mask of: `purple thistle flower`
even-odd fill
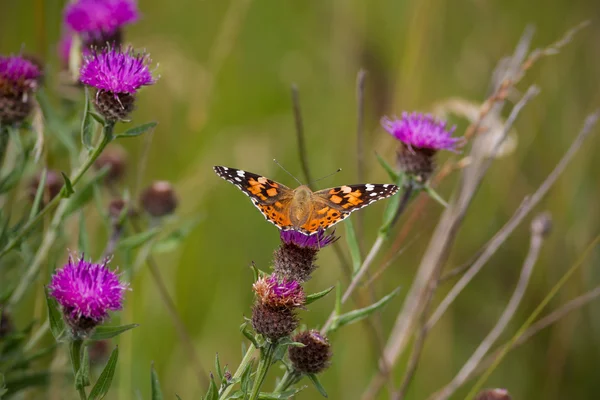
[[[98,111],[109,121],[125,120],[134,108],[135,94],[140,87],[154,84],[156,80],[149,69],[150,59],[146,53],[134,53],[132,48],[128,48],[124,51],[119,48],[104,48],[100,51],[93,50],[89,55],[85,56],[80,71],[80,81],[84,84],[96,88],[95,105]]]
[[[302,248],[307,248],[315,250],[318,250],[327,246],[340,239],[334,235],[335,229],[330,235],[326,235],[324,230],[320,230],[311,235],[307,235],[299,231],[291,230],[280,231],[280,238],[282,242],[288,245],[295,245]]]
[[[131,0],[80,0],[67,6],[64,11],[64,19],[65,23],[69,28],[83,37],[84,41],[97,41],[114,36],[121,27],[127,24],[135,22],[139,19],[139,13],[136,2]]]
[[[274,308],[293,308],[302,306],[305,301],[305,295],[301,286],[297,281],[293,280],[279,279],[276,274],[273,274],[268,277],[264,277],[259,279],[254,283],[253,288],[262,304]]]
[[[108,318],[108,311],[114,311],[122,309],[124,291],[128,288],[128,284],[119,281],[119,275],[108,268],[106,259],[101,265],[85,261],[83,257],[76,261],[70,255],[68,263],[62,268],[55,272],[48,287],[50,295],[61,305],[65,319],[73,329],[74,333],[89,333],[94,327]]]
[[[0,56],[0,123],[7,124],[20,123],[28,116],[32,108],[31,95],[37,88],[42,77],[42,72],[39,66],[34,63],[23,56],[9,55],[11,56]]]
[[[123,52],[120,48],[105,48],[100,51],[92,51],[90,55],[84,57],[80,72],[80,81],[86,85],[94,87],[100,91],[110,92],[114,95],[125,93],[128,94],[135,94],[140,87],[154,84],[156,81],[149,68],[151,60],[147,54],[143,53],[134,54],[132,47]]]
[[[382,118],[381,123],[384,128],[392,135],[410,148],[430,149],[435,151],[440,150],[446,150],[455,151],[458,144],[463,138],[453,138],[452,135],[456,127],[454,126],[448,129],[445,121],[438,121],[428,114],[402,112],[402,119],[396,119],[392,120],[386,117]]]

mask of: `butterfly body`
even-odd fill
[[[326,229],[348,217],[351,213],[376,201],[390,196],[398,192],[398,187],[390,184],[373,184],[347,185],[313,192],[308,186],[302,185],[295,189],[291,189],[281,184],[262,176],[238,169],[217,166],[213,169],[220,177],[232,183],[250,197],[254,205],[259,209],[266,219],[282,230],[296,230],[309,235],[316,233],[320,229]]]

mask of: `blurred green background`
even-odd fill
[[[339,167],[344,171],[319,183],[320,188],[357,181],[355,89],[356,73],[366,68],[365,155],[368,181],[388,181],[385,172],[376,164],[375,151],[392,161],[394,142],[379,126],[379,117],[407,110],[429,111],[437,103],[453,96],[478,103],[484,98],[497,60],[511,53],[528,23],[536,26],[533,47],[548,45],[583,20],[591,19],[593,24],[577,36],[559,55],[541,60],[518,87],[523,91],[535,81],[543,92],[526,108],[517,121],[518,146],[513,154],[494,163],[462,228],[447,267],[459,266],[487,241],[512,214],[525,195],[534,190],[554,166],[577,133],[586,114],[600,105],[600,28],[597,23],[600,12],[597,1],[373,0],[286,0],[174,1],[142,0],[139,5],[144,18],[126,29],[126,40],[150,52],[162,77],[156,85],[140,92],[134,124],[154,120],[161,122],[153,136],[143,183],[162,178],[174,182],[180,198],[180,217],[202,216],[200,224],[177,252],[158,255],[158,262],[192,337],[205,369],[212,370],[215,352],[233,370],[240,360],[242,336],[238,329],[252,302],[250,262],[266,270],[278,241],[278,231],[263,219],[245,196],[213,174],[212,165],[227,165],[267,175],[293,187],[295,183],[271,161],[275,158],[301,178],[290,100],[290,85],[295,82],[300,90],[310,165],[314,176],[325,176]],[[600,304],[593,303],[540,334],[509,355],[488,381],[488,386],[509,388],[516,399],[590,399],[600,392],[598,365],[600,358]],[[408,398],[420,400],[449,381],[495,323],[514,288],[528,244],[528,220],[510,238],[432,332]],[[539,208],[552,212],[554,229],[545,246],[523,303],[501,342],[509,337],[600,230],[599,137],[598,128]],[[133,282],[121,320],[142,325],[118,340],[121,353],[116,390],[109,395],[110,399],[131,399],[136,391],[149,398],[149,366],[153,360],[168,398],[198,399],[201,390],[188,359],[147,271],[140,273]],[[63,0],[0,0],[0,52],[4,54],[24,49],[39,54],[50,63],[49,90],[60,67],[54,51],[60,33]],[[332,399],[358,399],[375,371],[378,353],[365,324],[355,324],[332,336],[334,362],[321,379]],[[413,243],[373,287],[378,297],[401,285],[405,294],[442,209],[430,201],[422,218],[402,244]],[[555,307],[600,283],[598,251],[550,304]],[[341,280],[347,282],[333,249],[321,251],[319,269],[306,287],[309,292],[319,291]],[[302,312],[303,321],[312,326],[322,324],[332,308],[333,295]],[[364,248],[373,242],[384,205],[378,204],[361,212],[365,220]],[[135,167],[143,150],[143,139],[124,142],[132,166],[125,186],[132,187],[137,179]],[[389,332],[402,301],[403,293],[380,314],[385,332]],[[442,184],[439,192],[448,199],[456,182],[456,174]],[[297,398],[312,399],[320,395],[310,386]],[[378,268],[392,253],[386,249],[374,267]],[[451,288],[448,283],[438,291],[437,301]],[[70,386],[63,389],[56,398],[69,398]],[[398,363],[396,385],[407,360]],[[98,234],[97,252],[103,247],[104,234]],[[456,118],[460,132],[467,122]],[[31,316],[18,315],[25,323]]]

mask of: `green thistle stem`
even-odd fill
[[[8,304],[15,304],[22,298],[38,271],[44,259],[42,250],[48,251],[55,237],[64,213],[66,209],[67,202],[63,202],[56,213],[51,224],[50,231],[45,237],[38,253],[40,257],[35,256],[37,261],[31,264],[11,296]],[[61,202],[63,196],[59,194],[52,199],[36,216],[28,221],[21,230],[6,246],[0,253],[0,259],[17,246],[20,242],[36,225],[42,218],[47,213]],[[90,168],[106,146],[113,138],[113,130],[114,124],[107,124],[104,128],[104,132],[102,140],[85,162],[77,171],[71,180],[73,186],[79,182],[87,170]]]
[[[260,389],[266,377],[268,371],[271,365],[273,356],[277,347],[277,343],[269,343],[264,351],[261,348],[261,358],[257,370],[251,394],[248,400],[257,400],[260,392]]]
[[[251,343],[237,369],[232,378],[233,382],[234,381],[240,378],[250,362],[252,361],[252,357],[256,349],[254,345]],[[218,400],[226,399],[228,394],[230,393],[234,386],[235,385],[228,385],[219,396]]]
[[[81,367],[81,353],[83,342],[83,340],[79,339],[74,339],[70,344],[70,353],[73,370],[74,376],[76,380],[77,374]],[[81,400],[87,400],[87,396],[83,387],[77,388]]]
[[[287,370],[279,382],[274,391],[274,393],[280,393],[285,391],[291,386],[300,380],[302,376],[301,374],[295,371],[291,371]]]

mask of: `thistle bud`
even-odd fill
[[[42,75],[42,71],[36,64],[22,56],[12,56],[0,56],[0,125],[6,125],[19,124],[27,118],[33,107],[33,97],[39,85],[39,80]]]
[[[299,321],[294,309],[304,306],[305,299],[305,295],[302,288],[298,282],[278,279],[276,273],[268,277],[262,277],[253,285],[253,289],[256,293],[257,299],[252,315],[252,323],[255,331],[261,334],[270,340],[275,341],[290,334],[298,325]]]
[[[178,205],[178,201],[173,186],[167,181],[155,181],[141,193],[140,199],[143,209],[154,217],[162,217],[173,213]]]
[[[59,194],[63,186],[63,179],[61,175],[57,172],[53,170],[47,170],[46,175],[43,192],[42,201],[42,205],[50,201]],[[28,192],[31,201],[34,201],[38,189],[42,179],[42,171],[33,177],[29,185]]]
[[[306,345],[303,347],[290,346],[288,351],[291,362],[295,369],[303,373],[312,374],[317,374],[322,372],[329,367],[332,354],[328,340],[316,330],[300,332],[291,339],[296,342]]]
[[[511,400],[512,398],[509,393],[506,389],[486,389],[481,392],[476,396],[475,400]]]
[[[274,270],[277,276],[292,280],[299,282],[304,282],[310,279],[311,274],[317,267],[316,262],[318,251],[339,239],[334,234],[326,235],[322,230],[310,236],[294,230],[280,232],[281,243],[280,247],[275,251],[274,258]]]
[[[2,309],[0,316],[0,339],[5,337],[12,333],[14,331],[14,327],[10,313],[3,308]]]

